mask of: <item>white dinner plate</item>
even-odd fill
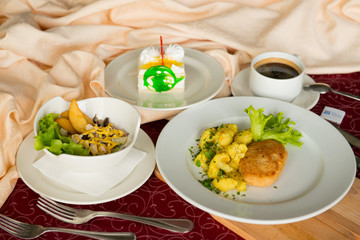
[[[134,147],[148,153],[145,157],[136,167],[130,175],[117,185],[100,196],[94,196],[76,191],[72,189],[61,185],[51,180],[44,175],[32,165],[35,161],[44,155],[44,151],[36,151],[34,148],[34,133],[30,133],[25,139],[19,148],[16,159],[17,168],[20,176],[26,185],[34,191],[39,194],[59,202],[84,205],[87,204],[94,204],[107,202],[126,196],[140,187],[151,175],[155,167],[155,150],[153,142],[147,134],[141,128]]]
[[[232,95],[235,96],[254,96],[254,95],[251,90],[249,84],[249,78],[250,68],[248,67],[239,72],[234,78],[232,82],[231,89]],[[309,109],[313,108],[317,103],[318,102],[320,97],[320,93],[315,93],[303,90],[300,93],[291,103],[300,106],[304,108]],[[304,80],[303,85],[311,84],[316,82],[311,78],[311,77],[306,74],[304,76]]]
[[[278,224],[294,222],[310,218],[328,210],[342,199],[351,187],[355,177],[356,168],[355,157],[350,146],[341,134],[329,123],[317,115],[301,107],[281,101],[257,97],[228,97],[210,101],[186,110],[174,117],[164,128],[157,141],[156,150],[157,165],[161,174],[169,186],[185,200],[203,210],[215,215],[228,219],[240,222],[258,224]],[[251,105],[256,109],[264,108],[264,114],[283,112],[285,118],[289,118],[296,123],[295,128],[302,132],[303,136],[301,139],[304,145],[300,148],[292,145],[287,145],[288,157],[286,165],[280,177],[273,186],[262,188],[248,186],[247,191],[242,193],[237,199],[226,198],[210,191],[199,183],[197,177],[199,169],[194,166],[193,159],[189,150],[191,146],[196,146],[203,131],[207,128],[220,125],[224,123],[236,123],[240,129],[250,128],[249,116],[243,111]]]
[[[117,97],[130,103],[137,107],[152,110],[161,110],[166,111],[184,109],[208,100],[214,97],[222,88],[225,82],[225,74],[223,68],[215,59],[208,55],[199,51],[187,48],[184,48],[185,52],[184,60],[186,77],[185,82],[185,89],[183,93],[165,93],[167,92],[148,94],[139,94],[137,90],[138,58],[143,49],[139,49],[128,52],[114,59],[105,69],[105,88],[108,94],[114,97]]]

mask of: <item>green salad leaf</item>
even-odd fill
[[[251,105],[244,111],[249,115],[250,119],[252,136],[254,141],[261,141],[269,139],[277,140],[284,145],[288,144],[288,143],[296,146],[301,147],[303,143],[299,140],[302,136],[301,132],[300,132],[289,125],[295,125],[295,123],[289,119],[284,119],[283,112],[280,112],[275,116],[271,114],[270,115],[266,115],[263,113],[264,109],[260,108],[257,110]]]
[[[63,153],[74,155],[88,156],[90,154],[89,150],[85,148],[80,144],[75,143],[71,141],[70,137],[64,136],[60,133],[60,126],[54,121],[58,118],[59,114],[50,113],[45,116],[39,120],[39,130],[38,134],[35,138],[34,146],[37,151],[44,149],[47,149],[55,155],[59,155]]]

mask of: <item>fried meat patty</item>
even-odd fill
[[[288,154],[284,146],[280,142],[273,140],[265,140],[263,141],[255,142],[250,144],[244,158],[241,159],[239,165],[239,170],[242,174],[245,182],[249,185],[259,187],[266,187],[271,185],[277,180],[281,173],[286,163],[287,158]]]

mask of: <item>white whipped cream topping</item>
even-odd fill
[[[161,54],[159,49],[155,47],[146,47],[141,53],[139,58],[140,64],[140,66],[147,63],[154,61],[155,58],[157,57]]]
[[[161,55],[161,49],[158,47],[151,46],[144,49],[141,53],[139,59],[140,63],[139,64],[140,66],[150,62],[154,61],[156,57],[160,57]],[[179,62],[183,62],[184,54],[184,50],[180,45],[176,44],[171,44],[165,47],[164,48],[164,55]]]
[[[177,60],[179,62],[183,62],[184,54],[184,50],[181,46],[177,44],[172,44],[174,45],[169,45],[165,50],[165,55],[166,55],[171,58]]]

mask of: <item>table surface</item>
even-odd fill
[[[132,231],[137,235],[137,239],[212,239],[218,240],[237,239],[244,239],[217,221],[209,214],[186,202],[162,181],[153,174],[144,185],[130,194],[122,198],[106,203],[86,206],[72,205],[78,208],[89,208],[95,210],[107,210],[151,217],[187,218],[192,220],[195,225],[193,231],[184,234],[174,233],[145,225],[125,220],[106,218],[97,218],[87,223],[79,225],[68,224],[54,218],[46,214],[36,207],[36,203],[38,195],[26,186],[23,181],[19,179],[14,190],[0,210],[0,213],[21,221],[39,224],[46,226],[51,226],[100,231]],[[360,138],[360,102],[330,92],[320,96],[320,100],[317,104],[311,111],[320,115],[325,106],[336,108],[347,112],[340,127],[350,132]],[[354,94],[360,96],[360,72],[347,74],[313,75],[310,76],[317,82],[322,82],[327,83],[335,89]],[[162,129],[168,121],[166,119],[153,122],[141,125],[141,127],[151,138],[155,143]],[[86,238],[73,235],[58,233],[46,233],[37,239],[86,239]],[[0,240],[17,239],[4,231],[0,229]],[[360,149],[353,148],[354,152],[360,156]],[[360,179],[359,168],[356,176]]]

